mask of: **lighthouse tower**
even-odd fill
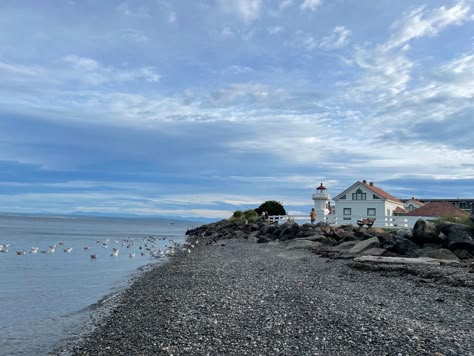
[[[317,215],[316,222],[324,221],[324,217],[328,215],[330,212],[328,208],[328,206],[330,203],[330,196],[327,190],[323,185],[323,183],[322,182],[318,188],[316,188],[316,193],[312,195],[312,199],[314,200],[314,204]]]

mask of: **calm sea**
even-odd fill
[[[150,250],[165,249],[171,245],[173,240],[179,243],[183,242],[185,231],[198,223],[159,219],[135,219],[76,217],[52,217],[38,216],[0,215],[0,245],[9,244],[7,252],[0,252],[0,355],[45,355],[63,340],[76,335],[87,318],[92,306],[106,296],[113,295],[125,287],[139,267],[153,263],[162,263],[165,259],[150,257]],[[118,257],[110,256],[114,247],[119,249]],[[53,246],[57,245],[54,253],[43,253]],[[32,247],[38,247],[38,253],[30,253]],[[26,251],[25,255],[18,255],[16,251]],[[91,258],[91,254],[97,254],[96,260]],[[63,251],[72,248],[70,252]],[[134,252],[136,257],[130,257]]]

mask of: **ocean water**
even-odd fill
[[[185,231],[199,223],[177,221],[162,219],[134,219],[79,217],[61,217],[6,215],[0,215],[0,245],[9,244],[8,252],[0,252],[0,355],[46,355],[63,340],[72,337],[77,334],[91,311],[91,307],[104,297],[110,296],[126,287],[138,268],[154,263],[161,263],[167,258],[157,258],[150,255],[151,251],[166,250],[173,242],[183,243]],[[42,253],[54,244],[56,248],[54,253]],[[119,248],[119,253],[116,257],[110,255],[113,247]],[[30,253],[31,247],[39,247],[38,253]],[[18,255],[16,251],[26,251],[25,255]],[[91,258],[91,254],[98,254],[96,259]],[[69,253],[63,251],[68,248],[73,248]],[[135,253],[135,257],[130,257],[130,253]],[[140,252],[147,252],[144,257]]]

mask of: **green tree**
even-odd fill
[[[270,215],[286,215],[286,213],[285,209],[281,203],[273,200],[269,201],[267,201],[263,203],[257,208],[254,210],[260,215],[265,211]]]

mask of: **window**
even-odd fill
[[[360,188],[354,193],[352,193],[352,200],[366,200],[366,193],[364,193]]]
[[[410,204],[407,208],[408,211],[412,211],[415,210],[415,206],[412,204]]]
[[[469,203],[466,201],[462,201],[464,202],[460,202],[459,207],[462,209],[468,209],[469,207]]]
[[[376,216],[376,208],[367,208],[367,216]]]
[[[374,194],[373,195],[373,199],[380,199],[380,197]]]
[[[344,208],[343,211],[343,215],[348,216],[352,215],[351,214],[351,208]]]

